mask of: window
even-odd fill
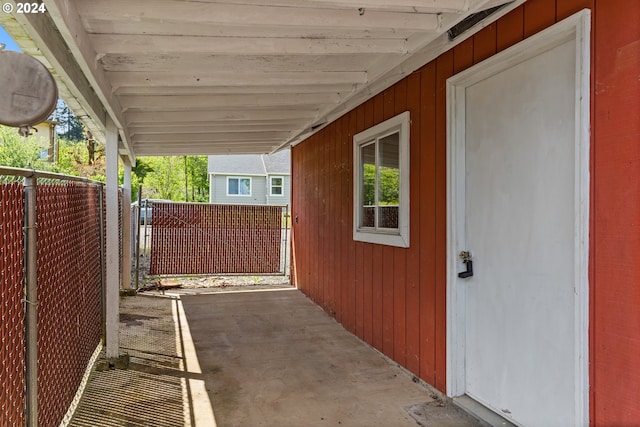
[[[405,112],[397,116],[379,124],[354,136],[354,240],[409,248],[409,112]]]
[[[227,195],[251,196],[251,178],[241,177],[227,177]]]
[[[273,196],[283,196],[283,190],[284,178],[282,177],[271,177],[270,180],[270,195]]]

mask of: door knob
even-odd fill
[[[464,264],[465,264],[466,270],[458,273],[458,277],[461,278],[468,278],[473,276],[473,263],[471,257],[471,255],[469,251],[463,251],[461,252],[460,252],[459,256]]]

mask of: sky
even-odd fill
[[[0,24],[0,43],[1,43],[6,45],[5,50],[17,51],[21,51],[21,50],[11,37],[4,29]]]

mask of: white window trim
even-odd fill
[[[284,191],[285,183],[284,176],[276,175],[269,177],[269,192],[270,196],[275,197],[284,197]],[[282,180],[281,182],[282,182],[281,186],[282,192],[281,194],[275,194],[273,193],[273,189],[274,185],[273,184],[273,180],[274,178],[278,178]]]
[[[353,165],[354,181],[353,226],[353,239],[357,241],[407,248],[409,247],[410,193],[409,171],[410,157],[409,151],[410,143],[410,113],[407,111],[355,135],[354,136],[354,161]],[[362,197],[361,190],[361,162],[360,147],[374,139],[388,135],[397,131],[399,132],[400,191],[399,218],[399,229],[372,229],[359,227],[361,216],[361,210],[360,201]]]
[[[226,195],[232,197],[251,197],[252,195],[252,191],[253,187],[252,178],[248,176],[227,176],[226,179]],[[244,179],[248,179],[249,181],[249,194],[231,194],[229,191],[229,183],[230,179],[235,179],[239,180]]]

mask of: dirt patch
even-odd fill
[[[136,325],[139,326],[143,324],[144,322],[155,318],[152,316],[144,315],[140,314],[126,313],[120,312],[120,322],[125,324],[128,326],[132,326]]]
[[[156,278],[151,280],[137,292],[163,292],[166,290],[188,293],[217,292],[277,288],[287,288],[292,287],[288,276],[247,276],[216,275],[212,276],[196,276],[170,277]]]

